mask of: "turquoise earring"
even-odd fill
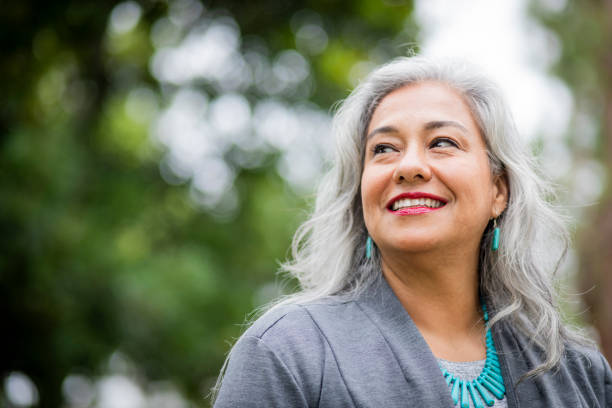
[[[491,250],[494,252],[498,250],[499,248],[499,244],[500,230],[498,226],[497,228],[496,217],[494,220],[494,226],[492,242],[491,246]]]
[[[366,257],[367,259],[371,259],[372,253],[372,240],[370,236],[368,235],[366,242]]]

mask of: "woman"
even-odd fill
[[[550,193],[516,131],[508,109],[494,84],[465,65],[415,57],[398,59],[374,71],[342,104],[333,121],[336,146],[333,166],[319,188],[314,214],[297,232],[293,246],[293,261],[284,268],[298,278],[303,290],[277,304],[247,330],[232,349],[215,402],[215,407],[506,407],[612,407],[612,376],[608,362],[579,335],[563,325],[560,320],[552,277],[566,249],[567,234],[560,217],[545,199]]]

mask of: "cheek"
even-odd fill
[[[452,191],[456,198],[474,207],[474,209],[489,205],[493,196],[493,190],[494,184],[490,172],[488,161],[483,163],[482,160],[462,161],[452,166],[446,167],[442,169],[437,173],[443,183]]]
[[[378,172],[370,170],[363,172],[361,180],[361,188],[362,200],[364,204],[369,203],[378,198],[379,198],[382,191],[385,185],[384,180],[384,176]]]
[[[477,209],[487,214],[493,204],[494,190],[494,184],[490,175],[488,167],[484,168],[476,169],[465,177],[462,180],[464,187],[465,194],[471,204],[475,210]]]
[[[367,219],[370,213],[371,202],[372,200],[372,195],[371,186],[366,175],[362,176],[361,191],[361,199],[363,211],[364,218]]]
[[[380,207],[380,201],[383,196],[385,186],[384,175],[370,170],[366,169],[362,175],[361,180],[361,198],[364,217],[367,220],[373,216],[377,208]]]

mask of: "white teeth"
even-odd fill
[[[400,209],[408,207],[425,206],[431,208],[436,208],[440,207],[444,204],[438,200],[426,198],[410,199],[407,198],[405,199],[396,200],[393,204],[392,209],[395,211]]]

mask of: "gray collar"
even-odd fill
[[[372,322],[379,330],[398,362],[408,385],[407,394],[412,395],[411,406],[419,406],[418,400],[413,402],[414,398],[420,395],[439,396],[439,406],[452,406],[452,399],[435,357],[413,321],[400,302],[386,281],[382,276],[377,282],[367,289],[359,296],[357,303]]]

